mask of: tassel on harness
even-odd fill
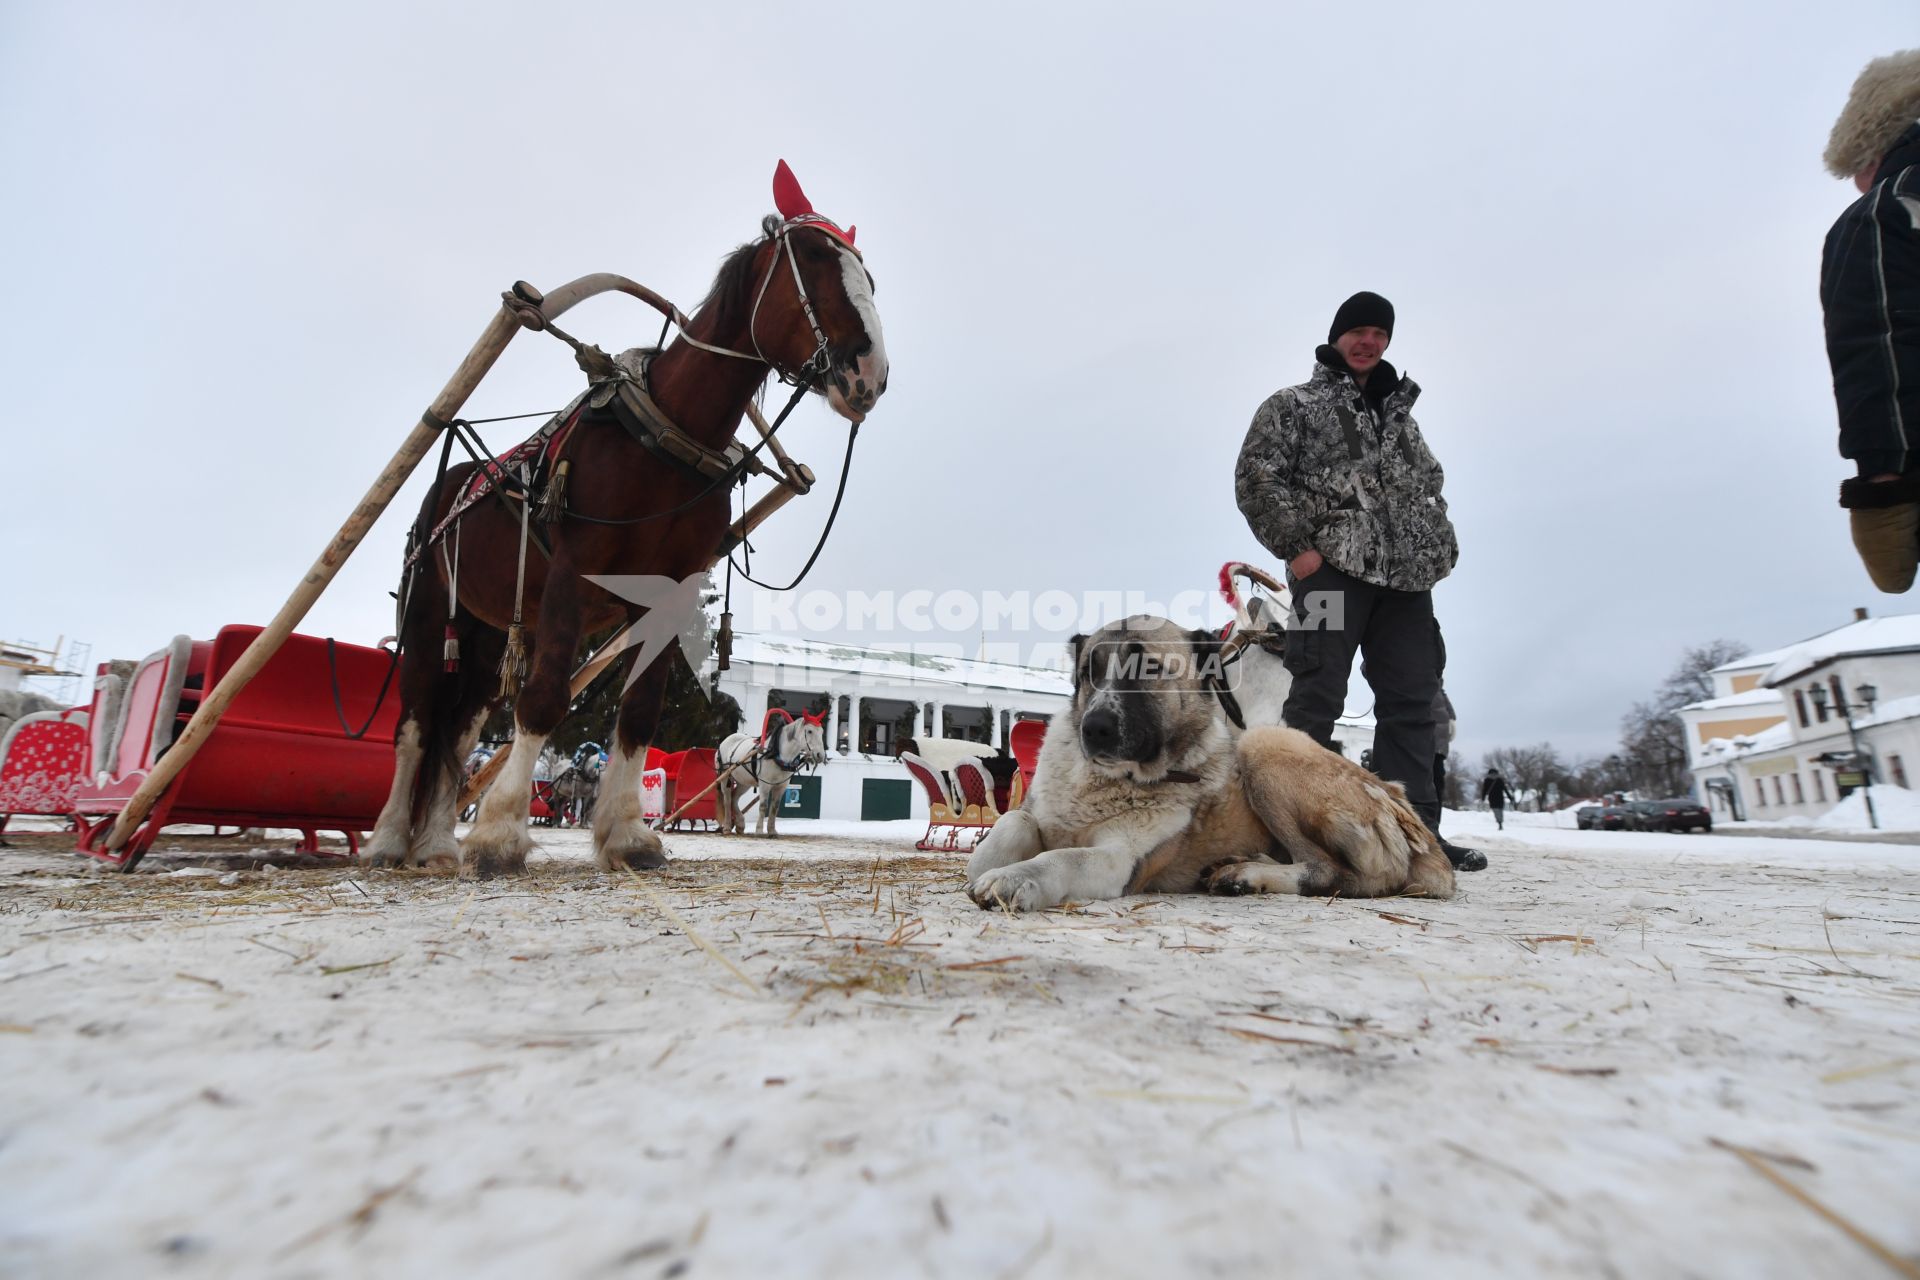
[[[562,458],[555,464],[538,507],[537,516],[544,524],[557,524],[565,514],[567,481],[570,470],[570,460]]]
[[[450,674],[458,671],[461,656],[458,635],[455,625],[458,601],[459,527],[456,523],[450,549],[447,540],[443,540],[440,547],[448,583],[448,615],[444,633],[443,650],[444,671]]]
[[[510,698],[516,696],[527,672],[527,656],[523,625],[517,621],[508,628],[506,645],[499,671],[502,696]]]

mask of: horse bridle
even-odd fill
[[[833,223],[817,215],[804,215],[786,220],[768,234],[777,247],[756,290],[749,322],[749,339],[753,346],[752,354],[703,342],[682,330],[682,336],[690,345],[714,354],[757,361],[772,368],[782,383],[798,387],[817,385],[831,370],[830,340],[819,321],[803,279],[792,244],[792,232],[801,229],[815,229],[826,235],[836,252],[853,254],[857,261],[862,261],[858,250],[844,244],[829,228]],[[764,355],[757,337],[758,314],[783,252],[790,269],[805,317],[816,339],[816,347],[808,360],[795,371],[789,371]]]

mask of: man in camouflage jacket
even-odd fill
[[[1285,721],[1330,747],[1356,652],[1365,655],[1364,673],[1375,694],[1374,769],[1384,778],[1402,783],[1413,806],[1437,833],[1440,806],[1435,784],[1435,706],[1443,660],[1430,589],[1454,567],[1459,551],[1442,492],[1443,470],[1426,445],[1410,412],[1420,390],[1382,358],[1395,324],[1391,303],[1365,291],[1342,303],[1308,382],[1278,391],[1259,407],[1241,451],[1236,472],[1236,501],[1262,545],[1286,562],[1295,604],[1283,659],[1294,680],[1283,712]],[[1486,864],[1479,854],[1448,846],[1456,864],[1470,870]]]

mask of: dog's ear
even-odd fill
[[[1086,644],[1089,638],[1085,633],[1072,635],[1069,642],[1072,666],[1072,676],[1073,686],[1077,691],[1083,682],[1084,656]]]
[[[1218,634],[1200,629],[1189,629],[1186,633],[1194,653],[1194,671],[1206,682],[1224,681],[1224,657],[1226,650],[1226,640]]]

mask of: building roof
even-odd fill
[[[1739,736],[1733,739],[1719,738],[1710,739],[1706,745],[1710,747],[1717,742],[1726,744],[1725,750],[1735,755],[1748,755],[1763,754],[1793,745],[1794,740],[1791,722],[1783,721],[1754,734]]]
[[[1765,667],[1762,685],[1775,685],[1795,678],[1840,657],[1889,652],[1920,651],[1920,614],[1873,618],[1857,621],[1788,646],[1730,661],[1713,669],[1717,672],[1739,672]]]
[[[813,672],[860,675],[893,684],[985,688],[1071,697],[1071,676],[1062,670],[955,657],[952,644],[902,648],[865,647],[786,636],[744,632],[733,635],[732,662],[790,666]]]
[[[1864,716],[1856,715],[1854,722],[1857,729],[1920,717],[1920,695],[1875,702],[1872,713]]]
[[[1761,686],[1744,692],[1723,697],[1692,703],[1680,708],[1685,711],[1721,710],[1762,706],[1779,706],[1784,714],[1784,697],[1781,691]]]

